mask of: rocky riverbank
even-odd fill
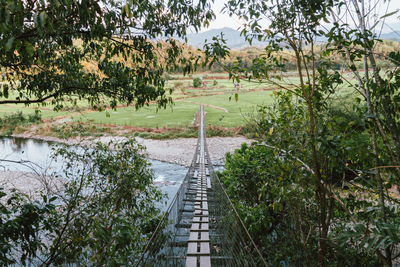
[[[41,192],[45,194],[53,194],[59,192],[63,189],[63,181],[59,178],[50,177],[39,173],[35,173],[16,171],[0,171],[0,186],[8,196],[14,190],[24,194],[33,200],[39,200]],[[3,204],[6,199],[0,199]]]
[[[192,160],[197,142],[197,138],[184,138],[160,140],[146,139],[135,137],[138,143],[146,147],[147,154],[148,158],[171,163],[189,166]],[[244,137],[211,137],[207,139],[208,148],[211,160],[216,165],[222,165],[226,153],[231,152],[240,147],[242,143],[251,143],[252,140],[250,140]],[[14,135],[14,137],[30,138],[56,142],[71,145],[80,145],[87,146],[97,142],[107,143],[111,141],[122,141],[127,139],[125,137],[111,136],[105,136],[97,138],[80,138],[62,139],[54,137],[32,135],[26,134],[22,134],[18,135]]]
[[[154,140],[150,139],[136,138],[138,143],[146,147],[146,152],[148,158],[170,163],[178,164],[185,166],[189,166],[193,158],[197,142],[197,138],[185,138],[162,140]],[[40,190],[45,192],[62,190],[63,184],[62,180],[58,179],[53,179],[45,174],[19,171],[12,171],[5,169],[0,171],[0,187],[4,188],[5,192],[9,194],[11,190],[16,189],[34,199],[40,198]],[[251,140],[241,137],[214,137],[207,138],[207,142],[211,159],[214,165],[223,165],[225,154],[231,152],[240,147],[242,143],[250,143]],[[72,145],[90,146],[97,142],[107,143],[111,141],[124,141],[125,137],[119,137],[111,136],[92,139],[88,138],[60,139],[52,137],[40,136],[18,135],[17,137],[30,138],[67,144]],[[0,202],[5,200],[3,198]]]

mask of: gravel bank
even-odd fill
[[[63,183],[60,179],[56,179],[43,175],[33,173],[14,171],[0,171],[0,187],[3,187],[8,196],[12,189],[16,189],[25,194],[33,200],[40,198],[40,192],[50,193],[48,191],[57,192],[63,189]],[[138,142],[146,147],[147,157],[152,159],[187,166],[189,166],[192,161],[197,142],[197,138],[184,138],[164,140],[154,140],[150,139],[136,138]],[[212,137],[207,139],[208,147],[211,159],[214,165],[222,165],[226,152],[231,152],[240,147],[242,143],[250,143],[251,140],[241,137]],[[63,143],[73,145],[91,145],[95,142],[99,141],[105,143],[112,141],[122,141],[126,138],[118,137],[103,137],[90,140],[88,139],[71,139],[67,140],[63,139],[42,137],[32,136],[17,136],[15,137],[33,138]],[[0,201],[5,203],[6,199],[1,199]]]
[[[197,138],[184,138],[165,140],[154,140],[137,138],[138,142],[144,145],[147,149],[149,158],[172,163],[189,166],[193,158],[197,142]],[[207,143],[212,163],[220,166],[223,163],[224,157],[227,152],[231,152],[240,147],[242,143],[250,143],[251,140],[241,137],[212,137],[207,139]]]
[[[136,140],[141,144],[145,146],[147,151],[147,156],[151,159],[188,166],[189,166],[192,160],[197,142],[197,138],[184,138],[161,140],[145,139],[136,137]],[[227,152],[231,152],[240,147],[242,143],[251,143],[252,140],[242,137],[212,137],[207,138],[207,142],[210,155],[213,164],[218,165],[223,164],[224,157]],[[108,143],[110,141],[122,141],[126,139],[125,137],[106,136],[97,138],[87,138],[61,139],[53,137],[39,136],[33,136],[25,134],[20,135],[15,135],[15,137],[31,138],[68,144],[71,145],[83,145],[85,146],[90,145],[96,142]]]
[[[187,166],[191,163],[197,143],[197,138],[184,138],[164,140],[156,140],[137,138],[138,143],[146,146],[147,157],[152,159]],[[40,191],[47,192],[51,191],[56,192],[62,189],[63,183],[60,179],[56,179],[43,175],[25,172],[13,171],[0,171],[0,187],[4,188],[7,195],[12,189],[16,189],[29,196],[32,200],[40,198]],[[207,142],[211,159],[214,165],[219,165],[223,164],[224,157],[227,152],[231,152],[240,147],[242,143],[250,143],[251,140],[241,137],[214,137],[207,138]],[[105,143],[112,141],[122,141],[127,138],[117,137],[102,137],[94,139],[71,139],[67,140],[63,139],[32,136],[15,136],[17,137],[32,138],[63,143],[71,145],[91,145],[95,142],[99,141]],[[1,202],[6,201],[3,198]]]
[[[61,179],[53,178],[48,176],[44,176],[39,174],[25,172],[11,171],[0,171],[0,187],[4,188],[5,193],[9,194],[14,188],[21,193],[27,195],[30,199],[35,200],[40,198],[40,192],[47,194],[60,192],[63,187],[63,183]],[[2,203],[6,200],[2,199]]]

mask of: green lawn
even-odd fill
[[[60,116],[64,116],[70,114],[70,112],[64,111],[57,112],[53,110],[51,106],[45,108],[41,107],[33,106],[34,105],[27,107],[25,106],[20,104],[16,105],[17,104],[9,104],[5,105],[0,105],[0,116],[2,116],[14,114],[18,112],[22,112],[25,115],[34,114],[36,110],[40,110],[41,118],[46,119]]]
[[[217,126],[229,127],[242,126],[244,121],[243,115],[253,112],[256,105],[265,104],[270,104],[273,100],[272,96],[272,92],[264,91],[259,92],[239,93],[239,97],[236,103],[234,95],[229,94],[186,99],[189,101],[194,101],[199,103],[208,104],[224,108],[229,112],[227,113],[218,109],[210,107],[206,107],[207,116],[206,117],[206,124],[209,124]],[[231,98],[229,101],[229,96]]]
[[[172,97],[176,103],[171,107],[157,110],[156,105],[152,104],[148,107],[144,107],[138,110],[133,107],[125,107],[119,108],[115,111],[111,110],[102,112],[93,111],[87,113],[88,103],[82,100],[78,102],[78,109],[74,108],[66,109],[60,112],[53,111],[54,106],[50,104],[44,107],[36,105],[32,105],[28,107],[21,105],[0,105],[0,116],[22,111],[25,115],[34,113],[36,109],[41,110],[41,114],[44,119],[61,116],[66,116],[70,117],[75,121],[89,121],[98,124],[110,124],[122,126],[149,127],[188,127],[192,122],[200,104],[205,104],[207,113],[206,122],[209,125],[227,127],[236,127],[244,124],[244,115],[254,112],[256,105],[265,104],[271,104],[273,100],[272,95],[272,91],[260,91],[267,89],[278,89],[270,84],[241,81],[241,88],[235,89],[232,81],[227,79],[216,79],[217,85],[213,84],[213,77],[222,77],[227,78],[227,74],[198,74],[194,75],[188,80],[169,80],[166,87],[175,88],[176,84],[180,84],[177,89],[173,92]],[[335,92],[334,97],[341,103],[351,103],[354,98],[354,92],[344,83],[342,89]],[[209,84],[204,88],[192,88],[192,81],[193,77],[202,77]],[[298,83],[299,78],[290,75],[284,79],[294,83]],[[237,91],[240,97],[236,103],[234,95]],[[174,77],[183,77],[180,75],[171,75]],[[78,112],[81,109],[82,113]]]
[[[156,105],[151,105],[148,107],[144,107],[138,110],[133,107],[129,107],[119,108],[115,111],[99,112],[93,112],[74,117],[74,120],[90,121],[94,123],[107,124],[113,124],[123,126],[125,125],[139,127],[187,127],[193,122],[194,115],[198,109],[198,105],[187,103],[177,102],[172,107],[168,107],[165,109],[159,109],[157,112]],[[109,117],[106,115],[109,114]]]
[[[32,104],[28,106],[21,104],[4,104],[0,105],[0,116],[9,115],[14,113],[21,112],[25,115],[34,114],[36,110],[39,110],[42,118],[46,119],[61,116],[65,116],[71,114],[71,110],[75,110],[77,107],[71,107],[72,105],[69,100],[64,102],[65,109],[61,111],[54,111],[54,105],[48,102],[44,107],[42,104]],[[77,106],[81,109],[86,109],[89,105],[86,100],[77,100]],[[14,99],[17,97],[17,93],[11,90],[9,94],[9,99]],[[1,101],[5,98],[0,98]]]
[[[250,112],[254,109],[254,105],[261,104],[267,104],[272,102],[271,92],[251,92],[239,94],[239,99],[237,103],[233,98],[229,101],[229,94],[202,97],[198,97],[185,99],[185,101],[191,101],[194,103],[189,103],[180,101],[176,101],[174,105],[165,109],[156,110],[156,106],[152,105],[137,110],[133,107],[118,108],[116,111],[98,112],[94,112],[83,114],[79,116],[74,116],[74,120],[79,121],[79,120],[102,124],[112,124],[124,126],[125,125],[139,127],[186,127],[191,124],[199,107],[199,103],[213,105],[227,109],[228,113],[216,108],[206,107],[207,114],[206,123],[217,126],[232,127],[243,125],[243,114]]]

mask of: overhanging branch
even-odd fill
[[[31,99],[21,100],[2,100],[0,101],[0,105],[3,104],[28,104],[41,103],[53,97],[55,97],[59,94],[58,92],[53,94],[52,94],[42,98],[30,100]]]

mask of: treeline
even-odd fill
[[[248,47],[237,50],[230,50],[228,56],[212,66],[201,64],[204,57],[204,51],[199,50],[187,45],[180,44],[183,51],[184,57],[188,58],[192,57],[192,60],[197,59],[199,64],[194,71],[205,72],[212,72],[217,73],[228,72],[234,66],[239,64],[241,67],[248,68],[253,65],[255,59],[266,56],[266,52],[263,48],[257,47]],[[374,51],[377,61],[377,66],[383,69],[391,68],[395,66],[392,62],[387,60],[387,58],[390,52],[400,50],[400,45],[398,41],[384,40],[380,40],[375,43]],[[284,64],[283,69],[288,72],[293,72],[297,70],[295,59],[295,52],[291,49],[287,48],[279,51],[278,55],[281,56]],[[331,69],[336,70],[349,71],[346,62],[347,59],[339,54],[332,53],[329,57],[331,64]],[[185,65],[177,65],[175,69],[170,70],[171,73],[185,73]],[[316,53],[320,53],[327,48],[327,44],[317,44],[315,48],[314,47]],[[363,63],[360,58],[355,64],[356,68],[361,69],[363,68]],[[310,53],[309,46],[304,48],[305,53]],[[321,63],[318,59],[316,62],[317,66]]]

